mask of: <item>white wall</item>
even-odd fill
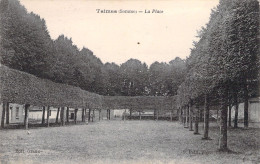
[[[248,112],[249,118],[249,122],[258,122],[259,124],[260,120],[260,102],[250,102],[249,100],[249,114]],[[240,103],[239,105],[238,114],[238,119],[244,119],[244,103]],[[233,105],[231,115],[232,119],[234,119],[235,115],[235,109]]]

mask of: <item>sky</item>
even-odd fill
[[[189,56],[193,41],[197,40],[196,35],[198,30],[208,22],[211,10],[217,5],[219,0],[134,0],[130,1],[120,0],[40,0],[20,0],[21,4],[24,5],[28,12],[33,12],[45,19],[48,30],[52,39],[56,39],[59,35],[63,34],[72,39],[73,43],[80,48],[85,47],[93,51],[94,55],[100,58],[103,63],[109,62],[113,62],[117,64],[121,64],[132,58],[137,59],[149,65],[156,61],[163,62],[168,62],[177,57],[184,59]],[[105,10],[116,10],[118,13],[98,13],[96,9]],[[120,9],[137,11],[137,13],[119,13]],[[152,13],[153,9],[163,11],[163,13]]]

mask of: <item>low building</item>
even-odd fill
[[[22,105],[13,103],[9,103],[9,124],[20,124],[24,122],[25,112],[25,105]],[[43,109],[43,107],[31,106],[30,105],[29,112],[29,122],[31,122],[40,123],[42,119]],[[49,116],[50,122],[54,122],[56,119],[58,108],[50,107],[50,111]],[[69,108],[69,118],[70,120],[74,120],[75,115],[75,111],[73,108]],[[82,116],[82,111],[80,108],[77,113],[77,120],[81,120]],[[3,105],[1,102],[0,107],[0,123],[2,118]],[[45,115],[45,120],[47,117],[47,110],[46,108]],[[5,114],[5,123],[6,121],[6,112]],[[59,117],[60,119],[60,116]]]
[[[249,109],[248,114],[250,124],[251,123],[255,123],[260,124],[260,97],[255,97],[257,98],[253,98],[249,99]],[[239,105],[238,112],[238,119],[240,122],[243,121],[244,117],[244,103],[240,103]],[[235,116],[235,113],[234,106],[232,107],[232,111],[231,116],[233,120]]]

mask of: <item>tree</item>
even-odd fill
[[[157,96],[164,96],[168,95],[169,91],[167,87],[166,79],[168,79],[169,69],[169,65],[165,63],[154,62],[150,67],[149,70],[149,83],[150,91],[151,89],[150,95]]]
[[[42,19],[37,15],[33,13],[28,13],[24,7],[20,5],[19,1],[11,1],[5,0],[0,3],[1,8],[5,8],[1,12],[1,51],[2,56],[1,63],[10,67],[16,69],[30,73],[41,77],[45,77],[45,68],[48,68],[48,63],[46,59],[49,53],[51,41],[48,31],[46,27],[44,19]]]
[[[184,81],[186,73],[186,65],[185,61],[178,57],[175,58],[175,59],[169,62],[169,69],[168,74],[166,80],[166,84],[169,92],[168,95],[173,96],[177,94],[177,92],[178,88],[183,81]]]
[[[121,91],[122,95],[129,96],[136,96],[145,95],[146,93],[146,89],[148,85],[148,68],[146,64],[144,63],[142,64],[139,60],[135,59],[129,59],[128,61],[124,63],[120,66],[121,78]]]
[[[106,93],[105,95],[115,96],[117,95],[121,95],[121,91],[120,72],[120,68],[117,64],[113,63],[106,63],[104,66],[106,76],[107,74],[108,79],[105,85],[106,87]]]

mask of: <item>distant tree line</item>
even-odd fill
[[[185,60],[177,58],[167,63],[154,62],[149,68],[145,63],[135,59],[131,59],[120,65],[113,63],[107,63],[103,64],[99,58],[94,55],[92,51],[86,48],[80,49],[72,42],[71,38],[61,35],[55,40],[51,40],[45,21],[39,15],[32,13],[28,13],[26,9],[22,6],[18,0],[2,0],[0,3],[0,15],[1,19],[0,32],[1,39],[0,43],[1,63],[11,68],[30,73],[42,78],[46,78],[59,83],[63,83],[79,87],[88,91],[104,95],[142,96],[142,95],[165,96],[176,95],[178,87],[184,79],[186,71],[186,67]]]

